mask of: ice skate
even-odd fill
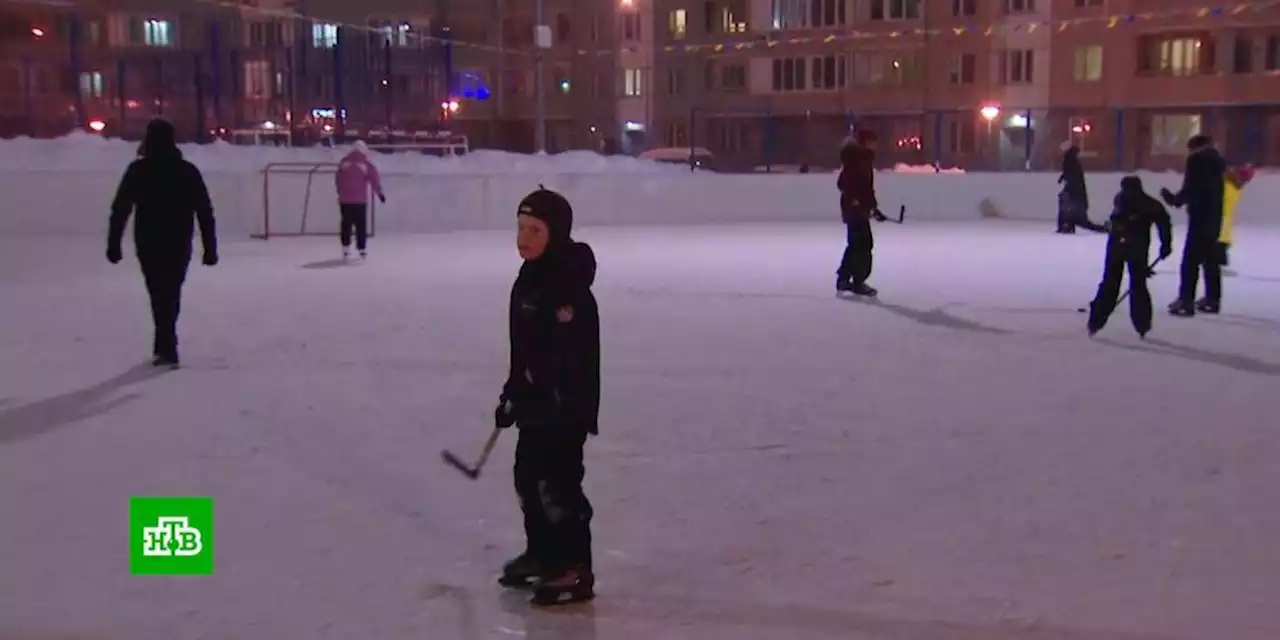
[[[858,296],[875,298],[874,297],[878,296],[878,290],[862,282],[853,283],[851,291]]]
[[[176,354],[157,354],[153,356],[151,363],[153,367],[175,369],[179,368],[179,360]]]
[[[360,260],[363,261],[367,259],[368,255],[368,254],[367,250],[360,250],[359,252]]]
[[[1196,302],[1195,308],[1198,312],[1216,315],[1220,313],[1220,302],[1215,300],[1211,300],[1207,298],[1203,298]]]
[[[595,597],[594,588],[594,575],[588,567],[576,567],[553,575],[545,576],[539,583],[535,590],[531,603],[537,606],[551,606],[562,605],[591,600]]]
[[[854,285],[848,277],[844,276],[838,276],[836,283],[836,290],[838,294],[852,292],[854,291]]]
[[[1176,301],[1167,308],[1170,314],[1177,317],[1194,317],[1196,313],[1196,310],[1193,304],[1181,301]]]
[[[349,247],[343,247],[342,252],[342,257],[344,261],[350,260],[350,251]]]
[[[507,588],[520,589],[530,589],[536,587],[542,570],[541,564],[532,556],[526,552],[509,561],[504,565],[502,574],[499,578],[499,584]]]

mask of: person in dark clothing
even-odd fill
[[[1222,293],[1222,274],[1218,251],[1218,240],[1222,229],[1223,216],[1226,163],[1208,135],[1198,135],[1190,138],[1182,188],[1175,194],[1162,187],[1161,196],[1170,207],[1187,207],[1188,225],[1184,246],[1178,299],[1169,306],[1170,313],[1176,316],[1187,317],[1194,316],[1197,311],[1214,314],[1219,313]],[[1205,297],[1198,302],[1195,298],[1200,272],[1203,267],[1205,281]]]
[[[594,580],[590,523],[594,512],[582,489],[584,475],[583,448],[588,435],[596,435],[600,397],[599,314],[591,288],[597,268],[591,246],[571,240],[572,210],[565,197],[541,187],[519,203],[517,248],[525,261],[512,288],[509,314],[510,368],[494,418],[499,429],[519,425],[519,435],[515,454],[514,481],[524,517],[526,551],[505,565],[500,583],[515,588],[534,587],[534,604],[556,604],[594,598]]]
[[[1058,180],[1063,186],[1059,196],[1059,207],[1057,233],[1074,234],[1078,225],[1097,231],[1101,229],[1100,225],[1088,224],[1088,210],[1089,206],[1086,181],[1083,166],[1079,158],[1080,148],[1073,143],[1067,141],[1064,145],[1064,152],[1062,160],[1062,172]]]
[[[194,227],[198,221],[203,248],[203,265],[213,266],[218,263],[217,239],[212,204],[202,175],[194,165],[184,159],[176,144],[174,126],[164,119],[154,119],[147,126],[140,157],[129,165],[119,185],[111,207],[106,258],[114,265],[122,260],[122,239],[130,214],[135,216],[133,228],[135,248],[150,298],[154,325],[153,365],[178,367],[176,326],[180,310],[181,293],[191,258]]]
[[[1171,256],[1172,228],[1169,214],[1163,205],[1144,191],[1141,181],[1137,176],[1128,176],[1122,179],[1120,192],[1115,196],[1113,212],[1108,222],[1109,234],[1104,263],[1104,272],[1095,298],[1090,305],[1088,329],[1091,336],[1102,329],[1117,305],[1123,273],[1127,269],[1130,275],[1130,318],[1135,329],[1143,338],[1152,328],[1152,303],[1147,281],[1151,274],[1148,259],[1152,225],[1157,226],[1160,242],[1160,260]]]
[[[873,263],[874,238],[871,227],[871,219],[884,220],[884,216],[879,212],[874,183],[874,144],[877,138],[873,131],[862,129],[857,132],[856,138],[846,141],[840,152],[841,170],[838,179],[842,220],[846,227],[846,245],[837,274],[836,288],[838,292],[851,292],[856,295],[875,297],[879,292],[866,283],[872,271]]]

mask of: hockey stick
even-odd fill
[[[1164,257],[1159,257],[1147,266],[1148,275],[1147,276],[1149,279],[1154,273],[1154,267],[1164,260]],[[1132,282],[1129,288],[1118,298],[1115,304],[1117,306],[1129,296],[1132,290]],[[1088,306],[1078,308],[1077,311],[1081,313],[1087,313],[1092,303]]]
[[[884,221],[891,222],[898,224],[903,224],[905,217],[905,205],[901,205],[897,219],[895,219],[885,216],[881,213],[881,218],[878,220],[884,222]]]
[[[456,454],[444,449],[441,454],[445,463],[455,468],[470,479],[474,480],[478,478],[482,469],[495,446],[501,430],[495,428],[488,438],[480,456],[474,465],[466,465]]]

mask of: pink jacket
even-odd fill
[[[382,197],[383,193],[379,173],[375,165],[369,161],[365,154],[357,150],[349,153],[343,158],[335,177],[339,201],[342,204],[367,204],[367,190],[371,186],[375,195]]]

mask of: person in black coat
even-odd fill
[[[1184,317],[1194,316],[1197,311],[1216,314],[1220,309],[1222,290],[1222,276],[1217,244],[1221,232],[1223,217],[1226,163],[1208,135],[1196,135],[1189,140],[1182,187],[1176,194],[1162,188],[1161,196],[1170,207],[1187,207],[1188,225],[1184,246],[1178,299],[1168,307],[1171,314]],[[1205,297],[1196,302],[1196,293],[1200,272],[1203,267],[1205,281]]]
[[[122,260],[122,240],[129,217],[134,216],[133,234],[136,252],[150,298],[154,326],[153,365],[175,367],[179,364],[176,327],[180,309],[181,293],[191,258],[194,229],[198,221],[203,248],[203,265],[213,266],[218,263],[217,239],[212,204],[201,172],[184,158],[177,146],[174,126],[166,120],[154,119],[148,124],[139,157],[129,165],[119,185],[111,207],[106,258],[114,265]]]
[[[542,187],[519,203],[517,245],[524,263],[511,291],[509,318],[510,368],[494,418],[499,429],[519,425],[514,472],[515,487],[523,512],[527,550],[505,565],[500,583],[513,588],[534,587],[536,604],[556,604],[594,598],[590,523],[594,512],[582,489],[584,475],[583,448],[588,435],[596,435],[600,398],[599,313],[592,290],[597,265],[591,246],[571,240],[572,210],[566,198]]]
[[[838,293],[850,292],[859,296],[876,297],[879,291],[867,284],[873,268],[874,237],[871,226],[871,220],[883,221],[885,217],[879,211],[875,188],[874,145],[877,135],[871,130],[859,129],[854,139],[846,140],[840,151],[841,170],[836,183],[840,192],[840,204],[842,220],[846,227],[846,245],[837,273],[836,289]]]
[[[1058,233],[1075,234],[1077,223],[1097,231],[1094,226],[1087,224],[1089,203],[1083,166],[1079,158],[1080,148],[1074,143],[1064,143],[1065,148],[1062,160],[1062,171],[1058,183],[1063,185],[1059,196]]]
[[[1147,279],[1151,276],[1148,261],[1152,225],[1158,229],[1160,244],[1160,260],[1171,255],[1172,227],[1169,214],[1163,205],[1144,191],[1141,181],[1137,176],[1127,176],[1122,179],[1120,192],[1115,196],[1113,212],[1107,224],[1109,234],[1104,263],[1104,272],[1095,297],[1089,307],[1088,330],[1091,336],[1103,328],[1117,304],[1124,272],[1127,268],[1130,275],[1130,317],[1135,330],[1143,337],[1151,330],[1153,310]]]

